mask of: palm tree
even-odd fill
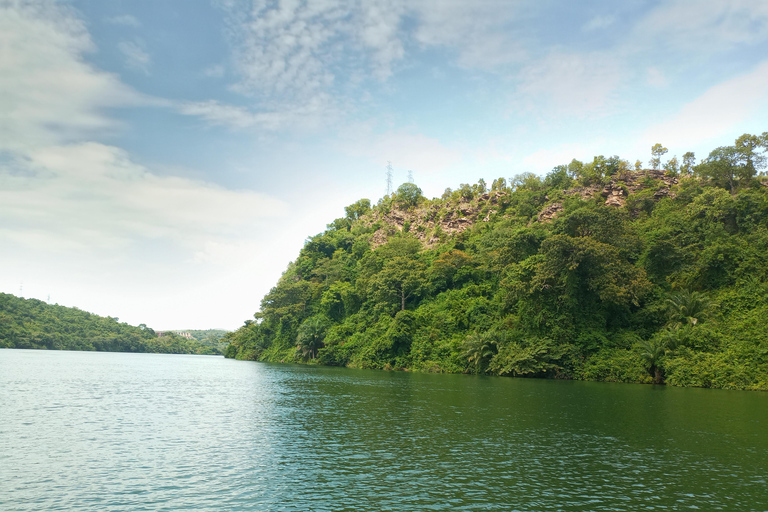
[[[637,345],[640,357],[645,361],[647,370],[653,375],[655,384],[660,384],[663,380],[662,370],[659,365],[662,357],[666,355],[668,349],[665,337],[659,336],[646,340],[641,340]]]
[[[496,342],[489,336],[473,333],[466,338],[463,343],[465,348],[463,355],[474,368],[474,373],[485,373],[485,368],[492,357],[496,354],[497,348]]]
[[[694,326],[706,319],[712,308],[712,304],[710,300],[704,293],[686,290],[681,290],[674,293],[666,300],[668,311],[669,323],[678,327],[686,324]]]
[[[303,357],[311,356],[313,360],[316,358],[318,350],[324,346],[323,340],[324,340],[327,327],[325,320],[317,315],[306,320],[299,328],[297,338],[297,351],[301,352]]]

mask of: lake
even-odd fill
[[[768,393],[673,388],[655,386],[372,371],[234,361],[211,356],[0,350],[0,510],[7,511],[199,511],[482,510],[507,511],[768,510]]]

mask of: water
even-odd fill
[[[216,357],[109,353],[0,350],[0,511],[134,511],[225,510],[246,511],[431,510],[514,511],[593,510],[768,510],[768,393],[681,389],[649,386],[381,372],[241,362]]]

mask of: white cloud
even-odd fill
[[[768,3],[762,1],[744,0],[723,0],[708,2],[704,4],[697,0],[674,0],[662,3],[635,26],[633,37],[646,44],[656,41],[663,42],[665,52],[680,50],[706,56],[712,53],[730,50],[736,46],[764,41],[768,36]]]
[[[616,20],[615,16],[609,15],[600,15],[593,18],[585,24],[583,25],[582,30],[586,32],[590,32],[603,29],[608,27],[614,24]]]
[[[125,60],[125,66],[130,69],[142,72],[148,75],[151,62],[151,57],[146,51],[143,42],[136,40],[138,41],[122,41],[118,44],[118,48],[123,55]]]
[[[114,147],[91,142],[73,145],[49,147],[29,153],[25,165],[0,174],[0,224],[6,227],[5,235],[18,243],[35,244],[43,239],[49,248],[59,245],[63,248],[120,247],[149,239],[162,239],[186,246],[195,246],[205,240],[238,236],[257,225],[263,219],[285,214],[285,204],[267,196],[253,192],[227,190],[212,184],[178,177],[157,175],[131,161],[126,152]]]
[[[641,137],[644,146],[650,147],[653,143],[662,141],[664,145],[683,148],[709,141],[733,133],[747,131],[747,124],[764,124],[765,109],[768,104],[768,61],[765,61],[748,74],[736,77],[716,85],[694,100],[684,106],[668,120],[647,129],[645,135]]]
[[[444,146],[438,139],[426,136],[422,134],[405,131],[392,131],[384,133],[374,133],[368,125],[357,124],[350,127],[341,137],[337,147],[346,154],[354,156],[362,156],[380,164],[381,168],[390,160],[394,166],[403,169],[412,169],[421,175],[441,173],[461,160],[461,152],[456,149]],[[404,176],[401,181],[405,181]]]
[[[658,88],[662,88],[668,86],[668,79],[662,71],[655,67],[649,67],[646,71],[646,81],[651,87]]]
[[[220,78],[224,76],[225,70],[223,65],[217,64],[219,65],[213,65],[206,68],[203,71],[204,76],[215,78]]]
[[[95,49],[82,21],[76,18],[64,7],[53,4],[24,4],[25,7],[4,9],[0,12],[0,44],[4,49],[0,54],[0,111],[3,117],[4,133],[0,140],[0,150],[21,151],[33,146],[66,142],[114,128],[115,122],[101,112],[107,107],[134,105],[150,101],[123,84],[114,75],[96,70],[82,59],[82,55]]]
[[[526,2],[520,1],[501,2],[493,1],[481,1],[471,2],[455,1],[435,2],[424,0],[407,4],[412,6],[419,21],[414,33],[415,39],[425,47],[445,47],[457,52],[457,63],[463,68],[497,71],[499,66],[521,61],[527,54],[522,39],[523,30],[515,30],[518,17],[525,17],[523,12]]]
[[[117,76],[98,70],[84,60],[85,53],[96,50],[82,21],[68,7],[52,2],[14,4],[0,13],[0,111],[4,123],[0,147],[0,289],[16,293],[22,281],[42,299],[49,292],[57,302],[106,315],[116,315],[134,324],[144,322],[156,327],[234,327],[254,312],[261,294],[266,292],[302,242],[279,238],[281,228],[293,236],[290,214],[284,202],[254,191],[226,189],[208,182],[160,174],[134,160],[125,150],[97,141],[119,126],[106,113],[110,107],[149,105],[182,108],[176,103],[147,98],[121,83]]]
[[[584,54],[559,51],[555,51],[548,56],[523,68],[520,72],[520,84],[516,92],[523,98],[516,103],[524,105],[529,101],[528,108],[536,108],[540,104],[546,105],[547,109],[559,116],[566,115],[589,117],[601,115],[609,112],[614,108],[616,100],[616,92],[623,83],[622,62],[614,55],[603,53]]]
[[[234,3],[223,4],[229,14],[236,67],[241,77],[234,90],[275,100],[292,102],[337,89],[357,86],[362,71],[383,81],[393,74],[393,68],[406,57],[408,43],[415,42],[424,47],[445,47],[455,52],[458,65],[465,68],[493,70],[500,66],[519,61],[525,54],[518,32],[510,29],[525,2],[442,2],[391,0],[376,3],[345,0],[328,0],[321,2],[304,2],[296,0],[282,0],[272,3],[254,1],[252,10],[244,11]]]
[[[125,14],[126,15],[121,15],[109,17],[105,18],[105,21],[110,24],[129,27],[134,28],[138,28],[142,25],[137,18],[131,15]]]
[[[180,103],[177,107],[178,112],[184,115],[199,117],[214,125],[224,126],[236,130],[252,128],[269,131],[279,131],[302,123],[304,129],[311,129],[329,120],[333,113],[329,111],[325,95],[319,95],[298,106],[285,106],[280,110],[261,112],[255,112],[243,107],[224,104],[214,100]]]
[[[189,102],[181,104],[178,108],[179,112],[185,115],[200,117],[214,125],[220,125],[227,126],[231,128],[240,129],[251,127],[261,122],[275,128],[275,123],[280,120],[276,118],[261,117],[244,108],[230,105],[222,104],[214,100],[199,102]]]
[[[319,3],[308,6],[289,0],[283,0],[272,6],[256,1],[251,11],[246,14],[242,23],[236,25],[236,64],[241,77],[236,89],[242,92],[257,91],[269,95],[285,95],[292,96],[312,94],[325,89],[333,83],[334,75],[329,66],[339,58],[334,46],[341,30],[346,14],[341,3],[331,2]]]

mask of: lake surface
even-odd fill
[[[233,361],[211,356],[0,350],[0,511],[128,511],[233,510],[237,511],[440,510],[507,511],[602,510],[768,510],[768,394],[649,386],[370,371]]]

